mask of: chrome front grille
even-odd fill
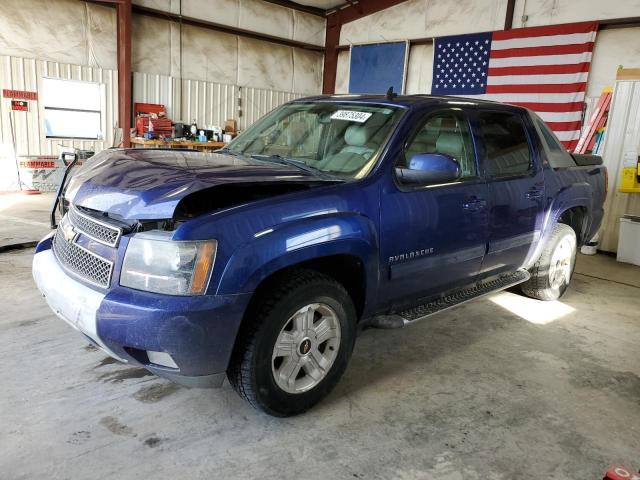
[[[109,246],[115,247],[117,244],[122,234],[122,229],[108,224],[81,212],[75,207],[71,206],[69,210],[69,220],[76,230],[92,239]]]
[[[69,272],[97,286],[105,288],[109,287],[113,269],[113,263],[74,243],[74,237],[69,241],[66,240],[61,226],[59,226],[53,239],[53,251],[59,263]]]

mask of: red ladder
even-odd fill
[[[607,116],[611,102],[612,96],[612,89],[608,87],[602,90],[603,91],[585,129],[583,131],[576,147],[573,153],[585,153],[588,149],[593,147],[598,129],[602,128],[606,122]]]

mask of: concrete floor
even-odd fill
[[[561,302],[541,303],[506,292],[460,307],[403,330],[368,330],[359,337],[350,367],[334,392],[314,410],[296,418],[276,419],[259,413],[238,398],[228,384],[218,390],[191,390],[175,386],[140,369],[117,364],[86,344],[78,334],[51,314],[37,293],[30,276],[31,251],[23,250],[0,254],[0,303],[4,313],[0,318],[0,478],[17,479],[143,478],[274,479],[294,478],[439,479],[598,479],[609,465],[619,463],[636,469],[640,450],[640,289],[623,280],[640,278],[640,267],[622,267],[602,254],[588,259],[588,275],[612,278],[623,269],[621,284],[576,273],[571,289]]]
[[[0,221],[2,225],[0,232],[0,251],[22,243],[31,243],[40,239],[49,232],[49,212],[55,197],[54,193],[44,193],[36,195],[27,195],[19,193],[0,194]]]

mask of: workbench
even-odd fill
[[[188,140],[177,140],[167,141],[156,139],[145,139],[138,137],[131,137],[130,141],[134,148],[184,148],[196,150],[216,150],[222,148],[226,145],[224,142],[206,141],[208,142],[200,142]]]

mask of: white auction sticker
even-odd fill
[[[366,112],[353,111],[345,110],[337,110],[331,117],[331,119],[338,120],[343,120],[355,122],[360,123],[365,123],[372,115],[372,113]]]

